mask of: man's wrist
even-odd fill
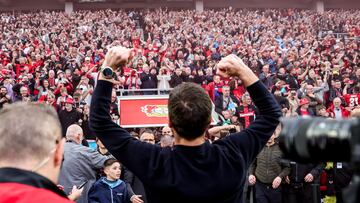
[[[104,78],[106,77],[104,76],[103,75],[100,71],[98,80],[108,81],[109,82],[113,82],[113,80],[111,79]]]
[[[248,71],[240,71],[238,72],[238,76],[241,80],[244,86],[247,87],[253,84],[259,80],[259,78],[250,70]]]

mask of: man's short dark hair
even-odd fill
[[[212,105],[210,98],[202,87],[196,84],[192,83],[183,83],[172,90],[170,94],[168,103],[169,119],[170,123],[179,136],[184,138],[188,140],[193,140],[199,137],[204,133],[211,121],[211,117]]]

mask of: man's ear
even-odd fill
[[[58,144],[56,146],[54,154],[54,166],[56,167],[61,166],[63,159],[64,148],[65,142],[65,138],[62,138]]]

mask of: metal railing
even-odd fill
[[[156,88],[152,89],[120,89],[115,92],[117,92],[117,96],[131,96],[148,95],[168,95],[169,93],[173,88]]]

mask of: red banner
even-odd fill
[[[168,102],[168,97],[151,97],[141,96],[139,97],[124,97],[119,99],[119,110],[120,114],[119,125],[125,128],[138,127],[151,127],[166,126],[168,123],[168,110],[167,106]]]
[[[157,127],[164,126],[168,125],[168,110],[167,106],[168,102],[168,96],[131,96],[127,97],[122,97],[118,98],[119,106],[120,117],[119,121],[119,125],[124,128],[147,127]],[[215,124],[219,122],[218,117],[213,108],[212,117],[212,124]]]

